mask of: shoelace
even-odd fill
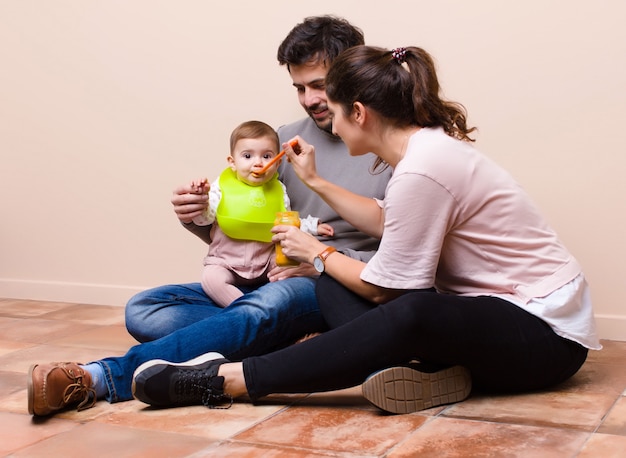
[[[66,387],[63,394],[63,400],[66,405],[74,401],[81,400],[76,409],[80,411],[93,407],[96,402],[96,394],[94,389],[86,385],[83,380],[83,374],[75,374],[73,370],[65,367],[60,367],[73,382]]]
[[[174,391],[178,398],[177,401],[181,403],[193,403],[200,402],[205,406],[212,409],[229,409],[233,403],[233,399],[231,395],[226,394],[220,389],[211,383],[216,377],[207,371],[188,370],[178,369],[178,377],[174,385]],[[227,406],[217,406],[221,403],[227,403]]]
[[[233,404],[233,398],[230,394],[225,394],[215,395],[207,389],[202,399],[202,404],[210,409],[229,409]],[[217,404],[221,403],[228,403],[222,406],[218,405]]]

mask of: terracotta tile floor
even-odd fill
[[[26,379],[30,363],[65,360],[88,361],[106,356],[120,355],[135,342],[125,331],[122,308],[116,307],[0,299],[0,456],[62,457],[204,457],[241,456],[258,457],[401,457],[405,456],[436,457],[626,457],[626,342],[603,341],[604,350],[590,353],[588,361],[574,378],[553,391],[514,396],[471,396],[466,402],[407,415],[383,415],[361,398],[358,388],[331,393],[306,396],[273,396],[256,406],[238,402],[229,410],[209,410],[203,407],[152,410],[137,401],[114,404],[99,402],[94,408],[81,412],[67,411],[45,419],[34,418],[27,414]]]

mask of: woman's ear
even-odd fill
[[[353,103],[353,107],[352,114],[354,121],[358,124],[362,126],[365,122],[367,115],[367,109],[362,103],[357,101]]]

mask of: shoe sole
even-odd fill
[[[138,375],[154,366],[160,365],[164,365],[180,367],[191,367],[195,366],[199,368],[206,363],[218,359],[225,359],[222,354],[215,352],[210,352],[199,356],[191,360],[179,363],[175,363],[160,359],[156,359],[148,361],[140,365],[135,371],[133,375],[131,388],[134,399],[142,400],[136,397],[136,383],[135,381]]]
[[[34,411],[34,398],[35,392],[34,394],[33,373],[34,369],[39,365],[35,364],[30,366],[28,374],[27,393],[28,391],[28,411],[30,415],[36,415]]]
[[[432,373],[423,372],[407,367],[395,367],[383,370],[373,374],[362,384],[362,392],[364,397],[375,406],[387,412],[399,414],[410,413],[446,404],[462,401],[469,396],[471,389],[471,379],[469,371],[461,366],[454,366],[449,368]]]

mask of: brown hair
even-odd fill
[[[333,62],[326,77],[326,92],[329,99],[341,105],[347,116],[351,113],[353,103],[358,101],[374,110],[397,127],[417,126],[422,127],[442,127],[449,136],[466,141],[475,141],[468,135],[477,128],[467,128],[465,108],[460,104],[443,100],[440,96],[440,88],[433,60],[427,52],[417,47],[409,47],[391,51],[379,47],[357,46],[343,52]]]
[[[264,122],[252,120],[244,122],[236,127],[232,132],[230,138],[230,152],[232,154],[238,141],[242,139],[254,139],[267,137],[273,140],[276,145],[276,151],[278,151],[280,143],[276,131],[270,126]]]
[[[287,65],[288,71],[291,66],[304,64],[313,61],[328,65],[344,50],[350,47],[364,44],[364,37],[361,30],[342,18],[330,15],[308,17],[301,23],[295,26],[279,46],[277,54],[277,58],[280,65]]]

